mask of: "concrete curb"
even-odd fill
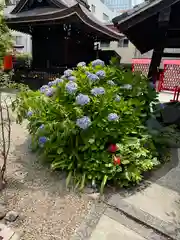
[[[82,224],[80,226],[76,231],[73,236],[72,236],[70,240],[88,240],[97,224],[99,222],[100,218],[103,214],[105,211],[107,207],[107,205],[102,202],[96,202],[92,207],[89,213]]]
[[[112,196],[108,203],[110,207],[111,206],[114,207],[117,209],[125,215],[135,221],[145,225],[146,226],[155,230],[161,234],[165,237],[167,237],[172,240],[176,240],[180,238],[180,231],[176,231],[178,230],[172,223],[168,222],[166,222],[138,208],[128,203],[121,198],[119,194],[117,194]]]
[[[107,208],[107,209],[104,214],[105,215],[109,217],[117,222],[118,222],[134,232],[148,240],[167,240],[167,237],[161,235],[160,236],[158,232],[151,228],[144,226],[144,224],[141,224],[128,217],[120,212],[110,208]]]
[[[143,188],[147,188],[151,183],[157,181],[168,172],[177,165],[178,161],[178,153],[177,149],[171,149],[171,155],[172,161],[167,163],[160,169],[151,176],[147,178],[152,182],[145,181],[140,188],[136,187],[127,191],[122,190],[121,194],[116,194],[112,195],[108,202],[95,202],[88,215],[84,221],[76,231],[70,240],[88,240],[103,214],[122,224],[145,238],[145,239],[150,240],[175,240],[180,239],[180,230],[175,226],[172,223],[166,222],[136,207],[131,204],[126,202],[123,198],[141,190]]]

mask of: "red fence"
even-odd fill
[[[180,60],[163,60],[163,72],[160,74],[159,79],[158,87],[158,91],[166,90],[167,91],[174,91],[178,88],[176,87],[180,87]],[[132,71],[135,72],[140,72],[144,75],[147,76],[148,73],[151,60],[152,59],[133,59],[132,62]]]
[[[146,76],[147,76],[148,73],[151,60],[152,59],[132,59],[132,71],[135,72],[139,72]]]
[[[164,66],[163,77],[161,81],[161,88],[159,89],[160,91],[164,90],[171,91],[175,91],[176,87],[180,86],[180,60],[164,60],[163,63]]]

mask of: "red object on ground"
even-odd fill
[[[6,55],[4,58],[4,62],[3,67],[4,65],[4,70],[12,70],[13,68],[13,62],[12,55]]]
[[[116,144],[111,144],[108,148],[109,152],[114,153],[118,150],[118,148]]]
[[[120,165],[121,164],[121,160],[120,157],[118,157],[114,156],[114,165]]]

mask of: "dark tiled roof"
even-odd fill
[[[119,33],[107,27],[101,22],[91,13],[86,5],[86,1],[84,2],[85,4],[81,4],[83,0],[48,0],[52,2],[52,7],[48,7],[36,8],[24,11],[22,9],[23,4],[26,4],[28,0],[20,0],[19,5],[16,6],[16,11],[13,10],[11,13],[6,15],[6,19],[7,23],[16,26],[20,23],[23,23],[27,25],[30,23],[38,21],[41,22],[52,20],[63,20],[65,18],[70,20],[71,16],[73,15],[79,18],[79,21],[81,21],[85,24],[92,28],[92,30],[98,32],[103,36],[103,35],[111,39],[112,40],[118,40],[120,39],[122,34]],[[60,5],[57,4],[62,4]]]
[[[132,9],[116,17],[112,20],[114,24],[120,24],[126,21],[127,21],[132,18],[143,13],[150,13],[151,8],[152,9],[151,14],[156,14],[156,12],[163,8],[170,6],[173,4],[174,4],[180,0],[148,0],[150,1],[146,1],[138,5],[137,5]]]
[[[36,8],[28,11],[24,11],[16,14],[7,14],[4,16],[8,19],[13,21],[14,18],[14,21],[17,17],[19,19],[31,17],[35,18],[34,17],[34,16],[38,17],[46,15],[54,14],[55,13],[59,13],[59,12],[64,10],[66,8],[59,10],[61,9],[55,8],[46,7],[42,8]]]
[[[159,30],[159,13],[166,9],[166,10],[171,7],[171,11],[172,11],[170,20],[171,22],[171,28],[175,21],[177,23],[176,17],[179,13],[180,7],[180,0],[150,0],[136,6],[131,10],[124,13],[116,17],[112,20],[114,24],[120,32],[125,34],[127,37],[136,47],[142,54],[156,47],[158,43],[159,39],[161,39],[162,35],[162,31]],[[172,18],[174,22],[172,24]]]
[[[148,6],[149,8],[149,3],[151,2],[147,1],[145,2],[144,2],[140,4],[135,6],[131,9],[114,18],[113,21],[113,22],[117,23],[122,20],[128,17],[141,10]]]

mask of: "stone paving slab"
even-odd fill
[[[110,205],[115,207],[121,211],[128,216],[143,223],[148,226],[149,226],[174,240],[180,239],[180,221],[179,223],[180,215],[180,206],[178,202],[180,198],[179,194],[176,192],[156,184],[152,184],[151,186],[140,192],[138,192],[130,196],[123,197],[118,194],[113,195],[109,201]]]
[[[73,235],[70,240],[88,240],[92,233],[99,221],[99,220],[107,208],[106,204],[105,204],[102,202],[95,202],[91,210],[84,220],[80,226]]]
[[[156,183],[160,185],[175,191],[179,193],[180,195],[180,160],[179,162],[180,156],[180,149],[175,149],[175,150],[171,152],[172,157],[171,161],[163,166],[162,167],[162,172],[164,167],[165,169],[168,164],[171,165],[171,169],[165,174],[156,180]]]
[[[104,214],[105,215],[120,223],[131,230],[135,232],[141,236],[148,240],[168,240],[167,237],[163,236],[153,229],[144,225],[137,221],[135,221],[132,219],[128,217],[124,214],[121,213],[123,212],[120,212],[111,208],[107,208],[107,209]]]
[[[180,202],[180,196],[177,192],[164,187],[159,185],[155,183],[151,185],[143,191],[137,193],[124,199],[127,203],[134,205],[135,207],[140,209],[151,214],[152,215],[166,222],[173,223],[174,223],[175,218],[175,214],[180,220],[180,204],[177,203]]]
[[[161,168],[153,173],[149,180],[149,182],[145,181],[143,185],[138,189],[130,190],[125,193],[121,192],[112,196],[108,203],[116,208],[127,216],[155,229],[171,239],[180,239],[180,187],[179,189],[180,181],[180,150],[175,149],[171,151],[171,160]]]
[[[10,228],[3,224],[0,224],[0,240],[18,240],[20,239],[18,235]]]
[[[144,238],[138,234],[116,221],[105,215],[103,215],[100,220],[92,234],[89,240],[130,240],[145,240],[145,238]]]

